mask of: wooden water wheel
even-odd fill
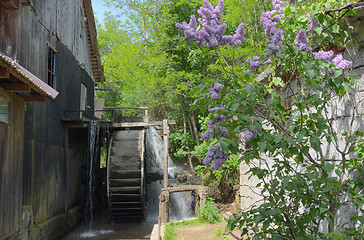
[[[107,171],[107,190],[109,210],[113,220],[141,220],[144,216],[144,140],[145,130],[132,130],[128,131],[124,130],[116,130],[113,134],[109,149]]]

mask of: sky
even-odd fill
[[[104,13],[108,11],[109,11],[113,12],[111,8],[106,7],[105,4],[104,0],[91,0],[94,13],[95,17],[100,25],[104,23]],[[115,10],[114,11],[115,13]]]

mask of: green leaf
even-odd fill
[[[334,164],[326,163],[323,167],[324,170],[328,173],[330,173],[334,170],[335,166]]]
[[[291,154],[296,155],[299,153],[298,150],[298,148],[296,147],[289,147],[288,149]]]
[[[310,79],[314,79],[315,75],[315,70],[312,69],[307,71],[307,75],[309,78]]]
[[[339,25],[336,24],[332,26],[332,32],[335,33],[339,33],[339,29],[340,29]]]
[[[262,215],[258,215],[256,216],[254,222],[255,220],[255,224],[257,224],[263,220],[264,220],[264,217]]]
[[[225,152],[223,153],[228,153],[229,151],[229,145],[226,141],[222,140],[218,141],[220,142],[222,150]]]
[[[343,82],[343,84],[342,84],[346,92],[348,92],[352,90],[352,86],[348,83],[347,82]]]
[[[230,110],[234,112],[239,108],[240,104],[239,103],[235,103],[230,106]]]
[[[258,142],[257,144],[260,152],[264,152],[267,146],[268,145],[264,142]]]
[[[320,150],[321,141],[320,140],[316,135],[312,135],[314,136],[311,136],[311,146],[315,151],[319,152]]]
[[[314,30],[318,35],[322,35],[321,34],[323,30],[321,27],[315,27]]]
[[[275,143],[278,143],[282,141],[283,140],[283,136],[281,135],[275,135],[274,138]]]
[[[190,96],[197,96],[201,93],[200,92],[199,88],[196,87],[192,89],[189,93]]]
[[[325,237],[332,238],[335,240],[345,240],[346,238],[345,234],[340,232],[337,229],[336,231],[326,234]]]

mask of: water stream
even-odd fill
[[[88,230],[83,231],[79,235],[80,238],[91,238],[100,235],[112,232],[112,230],[99,230],[93,229],[94,217],[94,212],[95,190],[96,183],[95,180],[97,159],[99,155],[100,146],[98,146],[99,140],[100,126],[97,121],[91,121],[89,126],[88,139],[89,152],[88,153],[88,169],[87,167],[88,173],[87,192],[86,207],[85,216],[89,223]]]
[[[148,218],[155,219],[159,214],[158,210],[159,208],[159,196],[161,192],[162,186],[161,180],[163,177],[164,160],[163,159],[163,140],[154,127],[150,127],[146,132],[146,145],[145,147],[146,151],[145,155],[147,176],[152,176],[153,180],[147,184],[147,204],[146,214]],[[170,220],[180,220],[190,218],[194,216],[193,207],[193,196],[188,192],[180,192],[170,194]],[[168,173],[169,179],[176,179],[178,172],[182,170],[174,165],[170,157],[168,155]]]

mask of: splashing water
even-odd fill
[[[147,217],[154,219],[158,217],[159,213],[158,211],[159,207],[159,196],[161,192],[162,186],[159,180],[163,178],[164,159],[163,156],[163,140],[154,127],[150,127],[146,132],[146,147],[145,145],[146,152],[145,156],[146,160],[146,165],[147,173],[150,177],[150,175],[159,176],[158,179],[148,184],[147,189],[147,210],[146,208]],[[190,218],[194,216],[192,205],[193,205],[193,196],[188,192],[181,192],[177,193],[170,193],[170,220],[180,220]],[[168,175],[170,179],[175,179],[177,175],[179,169],[173,163],[170,157],[168,155]]]

